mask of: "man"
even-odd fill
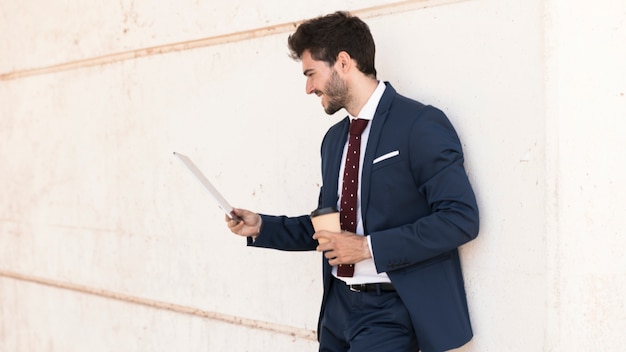
[[[367,25],[344,11],[303,22],[289,38],[288,43],[293,58],[301,61],[308,94],[317,94],[327,114],[333,114],[343,107],[349,115],[328,130],[322,142],[321,153],[323,185],[320,191],[318,207],[336,206],[342,211],[342,229],[349,229],[352,221],[356,227],[342,232],[314,231],[309,215],[294,217],[264,215],[241,209],[233,210],[242,221],[226,220],[232,233],[248,237],[248,245],[283,250],[315,250],[323,252],[323,275],[324,291],[318,328],[319,351],[443,351],[461,346],[471,339],[472,335],[458,251],[459,246],[475,238],[478,233],[478,211],[474,194],[464,169],[461,145],[454,129],[442,111],[399,95],[390,84],[377,81],[374,63],[375,43]],[[345,205],[351,198],[343,192],[351,181],[344,181],[346,158],[359,160],[358,168],[355,215],[346,215],[350,207]],[[366,120],[365,131],[356,132],[348,147],[349,126],[356,117]]]

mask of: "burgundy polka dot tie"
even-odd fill
[[[340,205],[340,212],[341,228],[347,231],[356,233],[357,223],[357,200],[360,154],[361,136],[369,121],[365,119],[354,119],[350,126],[349,139],[344,172]],[[354,264],[338,265],[337,275],[341,277],[352,277],[354,273]]]

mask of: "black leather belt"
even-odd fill
[[[394,292],[396,291],[394,287],[391,283],[375,283],[373,284],[358,284],[348,285],[350,291],[357,292]]]

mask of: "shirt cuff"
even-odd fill
[[[368,244],[368,246],[372,259],[374,259],[374,257],[371,241],[371,236],[366,236]]]

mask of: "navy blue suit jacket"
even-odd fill
[[[386,88],[373,118],[364,160],[361,184],[361,207],[365,234],[370,236],[377,271],[387,273],[410,314],[422,351],[440,351],[458,347],[470,340],[472,336],[461,267],[457,247],[477,237],[479,224],[476,200],[464,168],[461,144],[453,127],[442,111],[399,95],[387,82]],[[262,230],[254,242],[249,240],[249,245],[291,251],[316,249],[317,242],[311,238],[314,231],[308,215],[296,217],[262,215]],[[321,151],[323,186],[321,187],[318,207],[336,206],[340,164],[348,133],[349,119],[345,118],[330,128],[323,139]],[[332,280],[331,267],[323,256],[323,289],[322,314]]]

